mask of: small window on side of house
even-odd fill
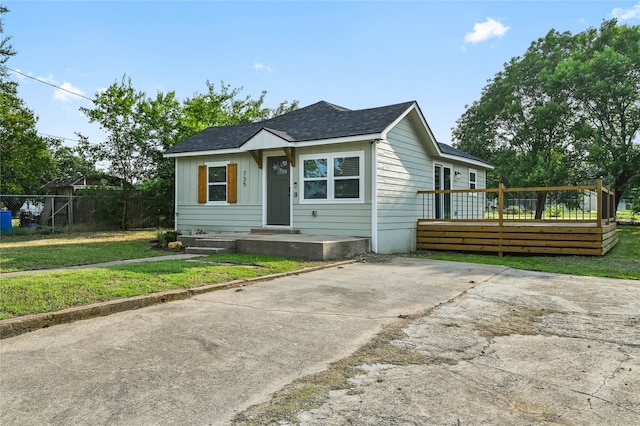
[[[474,170],[469,170],[469,188],[470,190],[474,190],[477,189],[477,172]]]
[[[470,190],[476,190],[477,188],[477,174],[476,170],[469,169],[469,177],[468,181]],[[478,193],[476,192],[471,192],[469,195],[472,197],[477,197]]]

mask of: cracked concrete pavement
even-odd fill
[[[425,354],[425,362],[407,365],[374,364],[357,366],[359,373],[350,379],[350,388],[331,391],[323,406],[298,414],[296,424],[310,425],[515,424],[640,424],[640,282],[528,272],[500,267],[397,257],[381,263],[355,263],[248,286],[200,295],[191,299],[40,330],[0,341],[0,423],[16,425],[94,424],[127,425],[168,424],[231,424],[234,415],[253,405],[263,403],[286,384],[327,368],[328,364],[348,356],[400,316],[422,311],[426,314],[407,323],[404,337],[393,341],[393,345]]]
[[[351,379],[352,388],[332,392],[323,407],[298,414],[299,425],[422,425],[509,424],[640,425],[640,282],[634,281],[557,275],[509,269],[476,286],[457,298],[436,308],[404,328],[405,338],[394,341],[394,345],[422,353],[427,361],[423,364],[402,366],[380,364],[359,366],[362,373]]]

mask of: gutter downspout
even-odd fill
[[[174,161],[174,231],[178,232],[178,160],[177,157]]]
[[[377,179],[378,175],[377,164],[377,144],[381,139],[376,139],[371,141],[371,183],[371,236],[371,250],[374,254],[378,252],[378,214],[377,191]]]

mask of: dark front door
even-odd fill
[[[267,164],[266,178],[267,188],[267,225],[279,225],[290,226],[290,170],[289,163],[285,155],[280,157],[267,157]]]

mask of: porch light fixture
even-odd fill
[[[461,172],[457,171],[455,171],[454,176],[455,180],[460,180],[461,178]]]

